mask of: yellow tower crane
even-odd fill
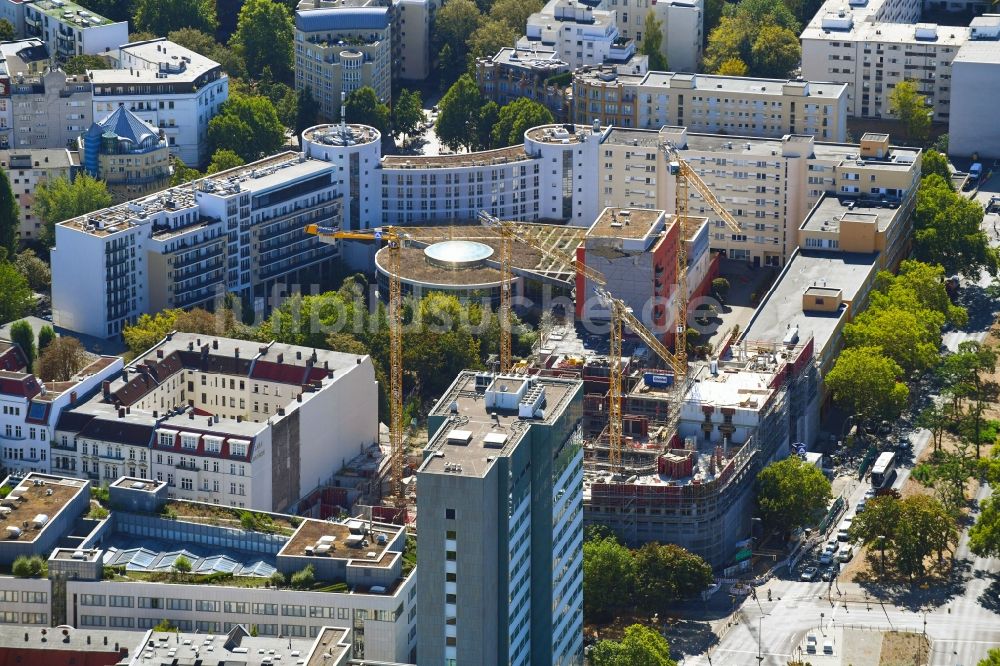
[[[408,237],[403,229],[391,226],[376,228],[370,231],[344,231],[334,228],[311,224],[306,226],[306,232],[327,240],[355,240],[381,242],[387,242],[387,267],[389,275],[388,322],[390,342],[390,474],[390,498],[397,508],[405,507],[405,493],[403,485],[404,454],[403,439],[403,392],[402,377],[403,365],[402,342],[402,303],[400,278],[401,266],[401,248]]]
[[[739,234],[743,231],[739,223],[724,207],[708,186],[693,169],[690,165],[681,158],[675,145],[671,142],[665,142],[662,147],[668,160],[669,174],[676,176],[676,193],[675,214],[680,225],[677,258],[677,276],[678,284],[676,308],[676,320],[675,355],[687,371],[687,341],[686,337],[689,297],[687,279],[687,249],[685,243],[688,231],[685,227],[689,219],[689,183],[697,190],[704,200],[722,219],[731,230]]]
[[[534,248],[544,256],[555,259],[573,267],[597,285],[596,292],[610,312],[610,341],[609,358],[610,366],[609,389],[609,462],[612,469],[619,472],[622,465],[622,326],[627,325],[648,345],[650,349],[666,362],[679,378],[687,374],[685,363],[667,349],[634,315],[625,302],[612,296],[605,288],[606,279],[603,274],[579,261],[573,254],[546,244],[530,227],[514,222],[501,220],[483,211],[478,216],[483,225],[499,230],[502,241],[511,243],[515,240]],[[508,256],[501,252],[501,257],[507,256],[508,261],[501,261],[501,272],[509,281],[512,270]],[[501,326],[501,339],[506,335],[509,344],[510,328]]]

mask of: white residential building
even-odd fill
[[[569,64],[571,68],[600,64],[608,60],[626,60],[626,51],[635,52],[635,43],[619,35],[616,12],[597,9],[576,0],[550,0],[541,11],[530,15],[527,22],[526,34],[517,41],[517,49],[529,49],[535,46],[554,50],[558,57]]]
[[[970,25],[970,40],[961,46],[952,63],[952,99],[949,121],[949,154],[968,157],[975,154],[982,158],[1000,159],[1000,132],[996,131],[995,112],[998,100],[997,91],[1000,87],[1000,14],[991,14],[975,18]]]
[[[229,94],[228,76],[216,62],[163,38],[121,45],[115,55],[118,69],[89,71],[94,88],[93,99],[93,116],[97,119],[104,118],[120,106],[125,106],[147,123],[164,131],[171,153],[188,165],[197,166],[209,161],[207,134],[209,121],[216,115]]]
[[[671,70],[679,72],[695,72],[699,70],[703,51],[704,4],[703,0],[623,0],[601,0],[599,8],[617,12],[617,24],[622,37],[634,40],[636,44],[641,44],[647,15],[651,12],[660,23],[663,35],[661,50]]]
[[[441,0],[393,0],[393,34],[394,52],[393,65],[400,79],[414,81],[422,81],[431,74],[433,62],[437,54],[431,54],[431,33],[437,12],[441,6]]]
[[[128,42],[128,22],[114,22],[70,0],[0,0],[0,18],[5,18],[12,23],[18,36],[30,38],[34,36],[43,40],[56,60],[64,61],[75,55],[113,55],[120,45]]]
[[[166,482],[171,497],[265,510],[282,510],[341,469],[346,462],[377,441],[377,390],[371,358],[273,343],[259,346],[244,341],[176,332],[130,364],[117,379],[103,382],[100,392],[85,403],[63,413],[55,427],[54,447],[76,458],[76,474],[107,484],[123,475]]]
[[[302,271],[328,269],[338,250],[303,232],[307,223],[340,221],[342,192],[335,187],[333,164],[288,152],[142,198],[57,224],[56,245],[52,252],[53,280],[53,318],[56,325],[104,338],[120,335],[123,327],[145,313],[204,304],[228,292],[237,294],[261,311],[276,286],[301,277]]]

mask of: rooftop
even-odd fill
[[[80,164],[80,156],[78,152],[65,149],[52,149],[35,148],[31,149],[20,149],[0,150],[0,166],[7,170],[28,169],[67,169]]]
[[[361,561],[370,566],[388,566],[396,555],[387,549],[405,528],[379,523],[370,525],[365,521],[355,518],[344,523],[311,519],[304,519],[294,534],[288,541],[278,554],[282,556],[308,556]]]
[[[961,46],[953,61],[953,65],[957,63],[983,63],[1000,64],[1000,47],[996,40],[970,40]]]
[[[336,627],[324,627],[322,632],[318,635],[312,649],[306,666],[335,666],[345,655],[349,655],[351,650],[350,634],[349,629]]]
[[[193,80],[215,68],[220,67],[219,63],[192,50],[164,38],[127,43],[119,48],[123,65],[136,65],[163,74],[169,74],[172,79],[180,78]]]
[[[419,470],[423,473],[451,473],[475,477],[484,477],[497,457],[509,454],[532,424],[552,424],[560,417],[580,384],[577,380],[517,376],[491,375],[464,370],[433,408],[430,415],[450,417],[430,439],[425,450],[425,458]],[[503,401],[491,405],[491,394]]]
[[[110,24],[112,21],[89,10],[71,0],[35,0],[25,6],[34,8],[34,9],[61,22],[70,23],[77,27],[83,28]]]
[[[754,371],[746,368],[722,370],[713,376],[708,365],[698,365],[694,375],[694,379],[684,399],[685,403],[709,404],[719,407],[735,407],[756,409],[757,405],[762,405],[774,391],[769,387],[774,377],[774,372]]]
[[[553,50],[544,48],[521,48],[503,47],[490,60],[494,63],[512,66],[550,74],[559,71],[569,71],[569,64],[561,60]]]
[[[330,8],[308,9],[297,9],[295,13],[295,29],[303,32],[375,30],[383,30],[389,28],[391,7],[386,6],[349,6]]]
[[[614,145],[629,145],[639,147],[659,147],[662,142],[658,131],[654,130],[648,130],[626,129],[615,127],[610,130],[604,142]]]
[[[0,625],[0,664],[43,664],[47,666],[54,666],[73,663],[77,666],[96,666],[117,663],[119,652],[128,658],[144,634],[135,631],[111,630],[63,626],[56,628],[46,628],[17,625]],[[53,654],[49,657],[40,656],[39,652],[58,651],[64,655]],[[98,658],[101,653],[112,657]],[[72,657],[62,656],[75,653]]]
[[[799,340],[805,340],[813,336],[818,355],[824,350],[845,312],[844,306],[835,313],[803,312],[802,296],[809,287],[818,286],[841,289],[845,303],[853,301],[866,283],[877,271],[878,253],[864,254],[800,250],[795,251],[770,291],[754,313],[741,338],[749,341],[782,342],[793,326],[799,328]]]
[[[588,125],[580,125],[566,124],[564,125],[548,125],[536,127],[528,130],[526,133],[527,138],[538,142],[547,143],[556,143],[567,144],[579,142],[583,135],[593,133],[592,127]]]
[[[826,40],[850,38],[859,41],[882,43],[896,43],[923,44],[939,46],[960,46],[968,41],[971,29],[967,27],[916,23],[894,23],[883,21],[870,22],[855,12],[847,11],[845,18],[840,18],[837,12],[844,8],[839,8],[833,12],[832,16],[846,22],[847,17],[854,17],[850,29],[840,29],[823,26],[822,20],[831,16],[829,11],[820,10],[801,34],[801,38]]]
[[[380,140],[380,133],[374,128],[366,125],[352,124],[343,125],[344,131],[341,130],[341,124],[324,124],[308,128],[302,133],[305,141],[334,146],[345,146],[371,143]]]
[[[525,153],[523,145],[516,145],[498,149],[467,153],[459,153],[448,155],[420,156],[386,156],[382,158],[381,164],[384,169],[416,169],[439,168],[452,168],[496,165],[526,160],[530,157]]]
[[[237,625],[226,635],[191,633],[151,631],[146,635],[130,664],[150,666],[198,666],[210,664],[249,666],[267,666],[284,663],[295,664],[309,652],[312,641],[301,638],[277,637],[252,637],[242,625]],[[133,632],[133,645],[140,634]]]
[[[69,503],[82,492],[86,492],[87,484],[85,480],[58,477],[33,472],[29,474],[15,486],[8,496],[0,502],[0,526],[4,531],[3,538],[23,542],[34,542]]]
[[[769,79],[702,74],[650,71],[642,79],[640,85],[647,87],[691,87],[696,90],[708,92],[712,91],[780,96],[785,94],[785,88],[789,86],[799,89],[806,88],[808,96],[835,99],[846,94],[847,84],[828,82],[817,82],[783,79]]]
[[[800,227],[801,230],[839,232],[841,220],[875,223],[879,232],[884,232],[902,212],[897,202],[883,204],[879,201],[847,199],[839,199],[834,196],[823,195],[814,206]]]
[[[665,216],[664,211],[658,210],[631,208],[627,209],[617,208],[605,208],[587,232],[587,237],[602,237],[636,239],[642,239],[653,233],[657,233],[664,228],[664,224],[658,224]],[[670,225],[675,221],[672,214],[669,218]]]

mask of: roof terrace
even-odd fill
[[[30,542],[36,541],[53,521],[73,499],[86,492],[87,484],[85,480],[71,479],[36,473],[31,473],[18,483],[0,503],[0,526],[4,531],[3,538],[9,541]]]

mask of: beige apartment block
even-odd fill
[[[18,206],[20,218],[19,235],[22,240],[32,241],[38,238],[43,226],[41,219],[33,210],[36,189],[39,185],[60,178],[71,179],[74,173],[80,166],[79,152],[64,149],[34,149],[30,150],[0,150],[0,167],[7,175]]]
[[[660,51],[667,59],[669,68],[678,71],[693,72],[699,68],[702,59],[704,8],[704,0],[604,0],[602,9],[617,11],[617,24],[622,37],[634,40],[638,44],[642,42],[646,18],[651,12],[660,23],[663,35]]]
[[[636,76],[614,66],[578,69],[573,80],[574,120],[582,124],[599,120],[602,125],[656,129],[666,125],[686,126],[690,131],[779,138],[787,134],[807,134],[826,141],[846,140],[847,88],[845,84],[795,80],[764,79],[671,72],[650,72]]]
[[[599,206],[676,210],[676,178],[670,174],[670,158],[664,144],[672,145],[741,225],[743,233],[733,233],[694,189],[690,188],[689,214],[709,217],[711,248],[724,251],[729,257],[758,265],[781,266],[800,244],[799,228],[817,202],[825,196],[859,206],[909,209],[913,204],[920,173],[921,151],[890,146],[888,134],[866,134],[861,144],[821,143],[806,135],[785,135],[780,140],[691,133],[685,127],[667,126],[659,131],[612,129],[600,148]],[[905,233],[888,238],[894,243],[905,241]]]

